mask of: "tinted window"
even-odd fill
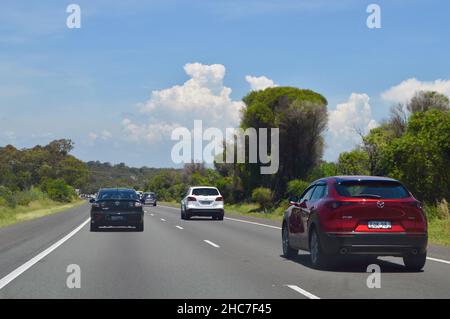
[[[390,199],[396,199],[405,198],[409,197],[409,193],[400,183],[393,181],[345,181],[336,184],[336,189],[339,195],[347,197],[375,198]]]
[[[327,189],[326,185],[317,185],[315,188],[314,193],[312,195],[311,200],[317,200],[324,197],[326,195]]]
[[[311,187],[311,188],[307,190],[305,194],[300,198],[299,202],[303,202],[306,198],[306,200],[310,200],[312,194],[315,188],[316,187]]]
[[[193,195],[208,196],[212,196],[219,195],[219,193],[216,189],[210,188],[195,188],[197,189],[193,189],[192,192]]]
[[[100,192],[98,196],[98,200],[138,200],[139,196],[135,191],[131,190],[104,190]]]

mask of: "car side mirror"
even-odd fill
[[[297,196],[292,195],[292,196],[289,197],[289,204],[292,205],[296,205],[298,201],[298,200]]]
[[[93,199],[92,197],[89,201],[90,203],[94,203],[95,201],[94,197]]]

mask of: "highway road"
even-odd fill
[[[332,271],[322,271],[311,268],[307,253],[301,253],[295,260],[287,260],[281,256],[281,231],[278,222],[243,217],[227,216],[223,222],[204,219],[180,220],[179,209],[159,206],[145,208],[145,229],[143,233],[118,229],[92,233],[88,230],[89,206],[86,204],[66,212],[0,229],[0,298],[276,298],[450,298],[450,249],[430,245],[430,257],[423,272],[417,273],[406,272],[400,258],[381,258],[378,263],[381,268],[381,288],[368,288],[366,282],[369,275],[366,271],[367,264],[347,263]],[[69,288],[66,283],[68,276],[67,267],[73,264],[80,266],[80,288]]]

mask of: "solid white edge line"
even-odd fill
[[[178,226],[174,226],[177,228],[181,230],[185,229],[184,228],[180,226],[176,225]]]
[[[220,248],[220,246],[208,240],[204,240],[204,242],[205,242],[212,246],[216,248]]]
[[[233,221],[245,223],[252,224],[265,227],[274,229],[281,230],[281,227],[274,226],[272,225],[264,224],[256,222],[249,221],[233,218],[228,217],[224,217],[224,219],[230,220]],[[429,257],[427,257],[427,259],[432,261],[439,262],[447,264],[450,264],[450,261]],[[179,210],[179,208],[178,208],[167,206],[160,205],[161,207]]]
[[[427,260],[436,261],[434,262],[439,262],[447,264],[450,264],[450,261],[445,260],[441,259],[439,259],[431,257],[427,257]]]
[[[224,217],[225,219],[233,221],[241,222],[245,223],[252,224],[265,227],[271,228],[279,230],[281,230],[281,227],[270,225],[260,223],[256,222],[254,222],[238,219],[226,217]]]
[[[305,290],[295,285],[286,285],[286,286],[299,293],[305,296],[310,299],[320,299],[319,297],[313,294],[312,294]]]
[[[11,272],[0,280],[0,290],[22,274],[29,269],[38,262],[44,258],[72,237],[83,228],[86,224],[90,222],[90,218],[89,218],[61,239],[37,255]]]

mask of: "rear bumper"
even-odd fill
[[[143,223],[143,213],[120,213],[122,214],[114,213],[104,213],[102,214],[91,214],[91,224],[97,226],[134,226],[139,225]],[[122,220],[116,220],[113,218],[118,218],[119,215]]]
[[[201,209],[198,208],[194,209],[188,209],[187,212],[190,216],[223,216],[224,214],[224,209],[213,209],[215,208]]]
[[[406,233],[335,233],[323,233],[321,237],[322,250],[329,254],[369,254],[381,256],[403,256],[412,253],[424,253],[426,250],[428,238],[426,233],[416,233],[412,234]]]

